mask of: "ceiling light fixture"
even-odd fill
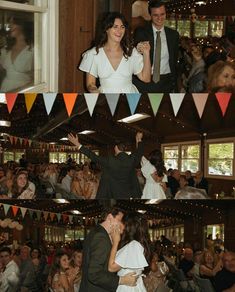
[[[0,120],[0,126],[7,127],[11,127],[11,122],[9,121],[4,120]]]
[[[59,204],[69,204],[70,202],[68,200],[64,199],[60,198],[62,199],[53,199],[54,201],[55,202]]]
[[[82,213],[78,210],[73,210],[70,212],[76,215],[81,215]]]
[[[68,141],[68,138],[66,137],[64,137],[59,140],[61,141]]]
[[[161,199],[149,199],[151,200],[148,200],[144,203],[147,204],[158,204],[163,200]]]
[[[139,121],[150,117],[150,115],[143,113],[137,113],[139,114],[135,114],[131,116],[124,118],[120,120],[118,120],[118,122],[129,123],[131,123]]]
[[[85,130],[83,131],[78,133],[78,134],[82,134],[86,135],[95,133],[95,131],[91,130]]]
[[[144,210],[138,210],[137,212],[141,214],[144,214],[148,211]]]
[[[201,5],[205,5],[208,3],[204,0],[199,0],[195,2],[195,4],[201,6]]]

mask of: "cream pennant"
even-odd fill
[[[73,215],[69,215],[69,222],[72,223],[73,221]]]
[[[208,93],[196,93],[192,94],[194,102],[198,112],[200,118],[201,118],[204,111],[205,106],[208,98]]]
[[[27,208],[21,207],[20,206],[21,215],[22,213],[22,218],[24,218],[27,211]]]
[[[7,215],[8,211],[9,211],[10,205],[4,204],[3,205],[5,215]]]
[[[163,93],[149,93],[148,95],[152,109],[155,116],[156,116],[157,113],[159,108],[164,95]]]
[[[20,144],[22,147],[23,138],[19,138]]]
[[[32,144],[32,140],[28,140],[29,146],[30,148]]]
[[[47,221],[49,213],[50,212],[45,211],[43,212],[44,220]]]
[[[170,94],[170,97],[171,101],[175,116],[177,116],[177,115],[182,103],[185,96],[185,93],[174,93]]]
[[[57,96],[57,93],[43,93],[44,105],[45,103],[46,110],[48,115],[49,115],[52,109],[54,103]]]
[[[93,114],[93,113],[96,103],[98,99],[99,95],[98,93],[87,93],[89,94],[84,94],[84,95],[87,105],[90,115],[91,117]]]
[[[25,100],[27,111],[28,114],[30,112],[33,105],[36,99],[37,95],[37,93],[26,93],[24,94],[25,96]]]
[[[113,116],[116,109],[117,105],[120,95],[121,94],[105,94],[107,102],[109,106],[112,116]]]

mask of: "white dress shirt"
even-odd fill
[[[16,263],[12,260],[6,265],[6,267],[3,273],[2,273],[0,289],[1,292],[9,292],[7,291],[13,292],[17,291],[17,287],[19,282],[19,269]]]
[[[168,74],[171,73],[169,62],[169,53],[168,49],[166,36],[164,27],[161,28],[161,30],[157,30],[155,26],[153,25],[152,25],[154,37],[154,57],[155,55],[156,45],[157,35],[157,31],[161,31],[160,38],[161,36],[161,54],[160,71],[160,75],[164,74]],[[153,59],[154,61],[154,58]],[[153,71],[153,68],[152,69]]]

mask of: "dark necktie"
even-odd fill
[[[161,31],[157,31],[156,45],[155,52],[154,62],[153,73],[153,80],[155,83],[159,82],[160,78],[160,68],[161,52],[161,37],[160,35]]]

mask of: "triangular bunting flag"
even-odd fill
[[[151,104],[154,115],[156,116],[157,113],[160,105],[163,98],[163,95],[165,94],[161,93],[152,93],[148,94],[148,96],[150,101],[150,105]]]
[[[76,99],[78,95],[77,93],[64,93],[63,96],[67,111],[68,115],[70,116],[72,112]]]
[[[92,116],[97,100],[99,96],[99,94],[97,93],[87,93],[89,94],[84,94],[84,95],[87,105],[90,115],[91,116]]]
[[[4,204],[3,205],[5,215],[7,215],[8,211],[10,207],[10,205]]]
[[[30,209],[28,209],[30,217],[31,218],[33,218],[33,215],[34,211]]]
[[[15,206],[11,206],[14,217],[16,216],[18,211],[19,207]]]
[[[73,215],[69,215],[69,222],[72,223],[73,221]]]
[[[37,96],[37,93],[26,93],[24,94],[25,96],[25,100],[27,111],[27,113],[29,113],[34,103]]]
[[[194,102],[198,112],[200,118],[201,118],[204,111],[205,106],[208,98],[208,93],[196,93],[192,94]]]
[[[44,105],[45,103],[46,110],[48,115],[49,115],[51,111],[55,100],[57,95],[57,93],[43,93]]]
[[[66,222],[68,218],[68,215],[64,214],[62,214],[63,222]]]
[[[31,148],[32,140],[28,140],[29,144],[29,148],[30,146]]]
[[[24,218],[27,211],[27,208],[20,207],[21,213],[23,218]]]
[[[23,138],[19,138],[20,144],[22,147]]]
[[[9,139],[12,146],[14,140],[13,136],[9,136]]]
[[[46,222],[49,214],[49,212],[45,211],[44,211],[43,214],[44,219]]]
[[[8,111],[10,114],[13,108],[18,95],[17,93],[6,93],[6,98]]]
[[[215,94],[220,107],[223,115],[224,116],[226,112],[230,99],[232,94],[230,93],[225,93],[219,92]]]
[[[41,217],[41,211],[36,211],[38,221],[40,221]]]
[[[56,214],[54,213],[50,213],[51,222],[52,221],[53,221]]]
[[[113,116],[119,99],[119,96],[121,95],[117,94],[106,94],[107,103],[108,103],[112,116]]]
[[[174,112],[175,116],[177,116],[179,110],[184,98],[185,94],[186,93],[173,93],[169,95],[171,96],[170,97]]]
[[[141,94],[139,93],[132,93],[130,94],[126,94],[130,110],[132,115],[133,115],[136,109],[141,96]]]
[[[18,140],[18,137],[13,136],[15,137],[13,137],[14,141],[15,146],[16,145]]]
[[[61,219],[61,214],[60,213],[56,213],[56,214],[58,221],[58,223]]]

